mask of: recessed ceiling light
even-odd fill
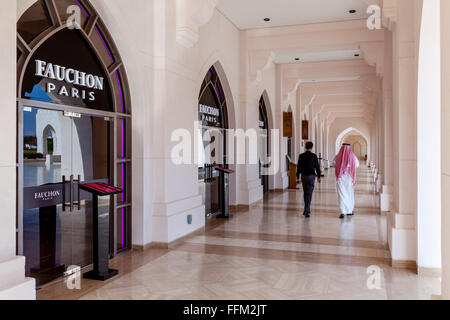
[[[352,14],[356,13],[356,10],[353,9],[348,11],[350,12],[348,13]]]
[[[269,18],[264,18],[264,21],[267,22],[271,21],[271,19]]]

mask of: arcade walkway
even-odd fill
[[[38,291],[38,299],[428,299],[440,294],[440,280],[436,278],[419,278],[413,271],[391,269],[386,241],[386,218],[379,215],[378,201],[367,167],[358,170],[358,183],[356,191],[357,210],[356,215],[343,221],[339,219],[333,172],[329,171],[321,186],[316,189],[311,219],[305,220],[302,215],[302,195],[300,191],[287,191],[283,193],[272,193],[262,202],[254,206],[247,212],[236,213],[232,220],[226,222],[211,220],[208,229],[204,234],[196,236],[170,250],[153,249],[146,252],[130,252],[116,258],[111,265],[121,270],[121,276],[104,284],[82,280],[82,290],[69,291],[61,280]],[[380,290],[368,290],[367,285],[367,266],[376,265],[383,270]]]

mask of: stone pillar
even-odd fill
[[[376,192],[380,192],[384,177],[384,148],[382,147],[384,143],[384,136],[382,116],[382,110],[383,106],[382,103],[381,94],[377,92],[377,111],[376,118],[377,144],[376,148],[377,157],[376,155],[378,170],[376,180]]]
[[[441,85],[440,72],[441,68],[440,59],[440,0],[428,0],[423,3],[419,53],[418,77],[417,134],[418,138],[417,171],[418,175],[417,184],[418,203],[417,214],[417,232],[418,254],[417,261],[419,274],[441,274],[441,178],[441,129],[440,125],[441,115]]]
[[[275,107],[274,122],[275,120],[275,129],[279,129],[279,136],[280,134],[279,143],[279,161],[280,169],[276,175],[275,182],[275,189],[287,189],[289,185],[289,180],[287,164],[286,158],[287,152],[287,138],[283,137],[283,112],[280,106],[282,105],[282,94],[283,90],[282,83],[282,71],[278,63],[275,67],[275,79],[276,83],[275,88],[276,88]],[[274,157],[276,155],[273,153]]]
[[[11,186],[16,186],[16,90],[16,49],[16,1],[5,1],[0,12],[0,44],[1,48],[0,55],[0,69],[2,73],[0,80],[0,95],[2,99],[2,117],[0,117],[0,128],[3,137],[8,137],[1,140],[1,148],[3,155],[0,159],[0,174],[2,181],[0,193],[2,197],[2,220],[0,224],[0,300],[34,300],[36,296],[35,291],[35,279],[25,278],[25,258],[16,256],[16,188]]]
[[[325,160],[324,163],[325,169],[329,169],[330,165],[329,152],[329,133],[328,122],[326,119],[324,122],[324,154],[323,156]]]
[[[393,73],[392,69],[393,65],[392,60],[393,59],[392,52],[392,32],[388,30],[385,31],[384,60],[384,76],[382,82],[382,97],[383,101],[382,116],[384,135],[383,143],[380,147],[384,149],[384,181],[380,196],[380,208],[382,212],[386,212],[392,210],[393,194],[393,178],[394,174],[393,169],[393,140],[392,142],[393,134],[393,114],[392,110],[393,106]]]
[[[393,211],[388,214],[388,238],[394,267],[416,268],[417,250],[416,228],[417,196],[417,100],[417,79],[415,17],[416,1],[406,0],[397,0],[397,21],[394,27],[394,114],[393,119],[394,137],[394,196]]]
[[[442,101],[441,118],[441,150],[442,168],[441,172],[442,184],[442,216],[442,223],[441,227],[442,233],[442,297],[445,299],[450,299],[450,197],[448,196],[450,193],[450,103],[450,34],[447,30],[450,30],[450,21],[448,17],[450,14],[450,1],[443,0],[441,3],[441,90]]]
[[[180,129],[190,132],[191,138],[190,143],[196,139],[198,133],[193,124],[198,120],[197,107],[198,102],[199,86],[187,75],[195,73],[188,64],[183,65],[176,51],[170,50],[175,42],[175,35],[167,30],[175,26],[174,16],[176,11],[175,1],[155,0],[154,10],[155,24],[155,61],[153,77],[154,89],[152,122],[152,145],[144,147],[151,150],[149,158],[153,166],[154,190],[153,198],[152,235],[152,244],[159,246],[165,246],[180,238],[200,229],[205,226],[205,210],[198,186],[198,171],[197,164],[178,164],[173,161],[172,150],[180,141],[172,141],[172,134]],[[174,86],[184,90],[178,90],[176,95],[172,94]],[[188,223],[187,216],[192,216],[192,223]],[[171,67],[175,60],[179,63],[176,67]],[[206,69],[200,77],[204,77],[209,69]],[[191,160],[194,160],[194,151],[192,151]],[[174,117],[174,110],[178,111]]]

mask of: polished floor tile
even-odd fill
[[[329,170],[322,184],[318,185],[314,194],[311,219],[302,217],[303,205],[301,190],[291,190],[280,193],[269,193],[264,200],[245,211],[237,212],[230,221],[210,220],[203,234],[193,237],[169,250],[149,250],[145,252],[128,252],[112,260],[111,265],[120,270],[120,276],[104,283],[82,280],[82,290],[69,290],[62,280],[45,287],[38,292],[38,299],[73,299],[94,300],[99,299],[114,300],[135,299],[168,300],[172,299],[253,300],[347,299],[368,300],[403,299],[427,299],[440,294],[440,278],[419,277],[411,271],[391,268],[386,231],[386,218],[381,215],[378,206],[379,201],[368,168],[363,167],[358,170],[358,179],[355,194],[356,205],[355,216],[340,220],[333,171]],[[367,286],[371,279],[367,269],[374,265],[379,272],[379,287],[372,290]]]

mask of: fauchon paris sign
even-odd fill
[[[220,110],[217,108],[200,104],[199,103],[199,108],[200,120],[208,125],[213,126],[217,126],[220,122]]]
[[[108,77],[95,53],[79,31],[64,29],[53,36],[37,49],[29,61],[23,76],[22,87],[22,97],[32,100],[108,111],[113,111],[113,101],[111,95],[111,87]]]
[[[24,188],[24,210],[45,207],[60,205],[63,203],[63,184],[50,184],[41,186]]]
[[[55,94],[59,96],[71,97],[73,98],[92,101],[96,100],[95,95],[96,91],[104,91],[104,78],[99,76],[90,74],[71,68],[57,65],[36,59],[35,61],[36,69],[35,75],[39,77],[49,79],[45,87],[45,92],[48,94]],[[54,82],[50,81],[52,80],[57,80]],[[81,89],[76,88],[81,86]]]

